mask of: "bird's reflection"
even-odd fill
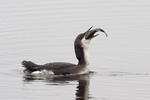
[[[75,100],[88,100],[89,96],[89,79],[90,75],[88,74],[84,74],[86,75],[71,76],[54,77],[49,79],[50,78],[46,79],[43,80],[50,84],[58,84],[62,85],[60,84],[64,83],[68,82],[67,83],[71,81],[77,81],[78,83],[77,87],[76,88],[75,94],[76,96]],[[36,78],[31,76],[30,77],[28,76],[27,78],[26,76],[24,81],[27,82],[31,82],[37,80],[41,79],[40,78]]]
[[[88,95],[89,89],[89,77],[88,75],[86,79],[82,79],[78,80],[78,84],[76,92],[76,100],[88,100],[89,95],[88,97],[89,93]]]

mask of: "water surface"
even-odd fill
[[[34,100],[32,99],[41,100],[81,100],[150,100],[150,61],[149,63],[150,55],[150,28],[149,30],[150,22],[150,4],[149,0],[81,0],[65,0],[61,1],[55,0],[56,1],[42,0],[0,0],[0,62],[1,66],[0,75],[0,99],[5,100]],[[39,64],[43,64],[48,62],[63,61],[77,63],[74,53],[73,43],[76,35],[83,32],[93,25],[95,27],[102,27],[109,35],[108,39],[102,34],[96,38],[91,42],[89,53],[90,53],[90,64],[91,62],[90,70],[94,71],[94,74],[90,75],[70,78],[48,79],[25,79],[21,65],[21,60],[31,60]]]

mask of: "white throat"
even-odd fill
[[[90,44],[90,40],[85,39],[85,37],[81,40],[84,53],[84,58],[87,66],[88,64],[89,66],[89,60],[88,49]]]

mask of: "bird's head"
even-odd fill
[[[83,48],[88,48],[91,40],[97,36],[100,35],[95,33],[99,31],[100,31],[104,33],[106,36],[107,38],[108,36],[108,35],[103,29],[99,28],[92,29],[93,26],[91,27],[85,32],[78,35],[75,40],[75,46],[79,46],[79,45]]]

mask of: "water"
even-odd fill
[[[150,100],[150,61],[149,63],[150,55],[150,28],[149,30],[150,22],[150,4],[149,0],[81,0],[65,0],[61,1],[37,0],[0,0],[0,62],[1,66],[0,75],[0,100],[34,100],[32,99],[40,100],[80,100]],[[96,27],[102,27],[109,35],[108,39],[102,34],[93,40],[90,46],[90,60],[91,64],[90,69],[95,73],[85,76],[81,76],[69,78],[39,79],[25,79],[21,65],[21,60],[31,60],[39,64],[56,61],[63,61],[77,63],[74,53],[73,42],[78,33],[83,32],[93,25]]]

